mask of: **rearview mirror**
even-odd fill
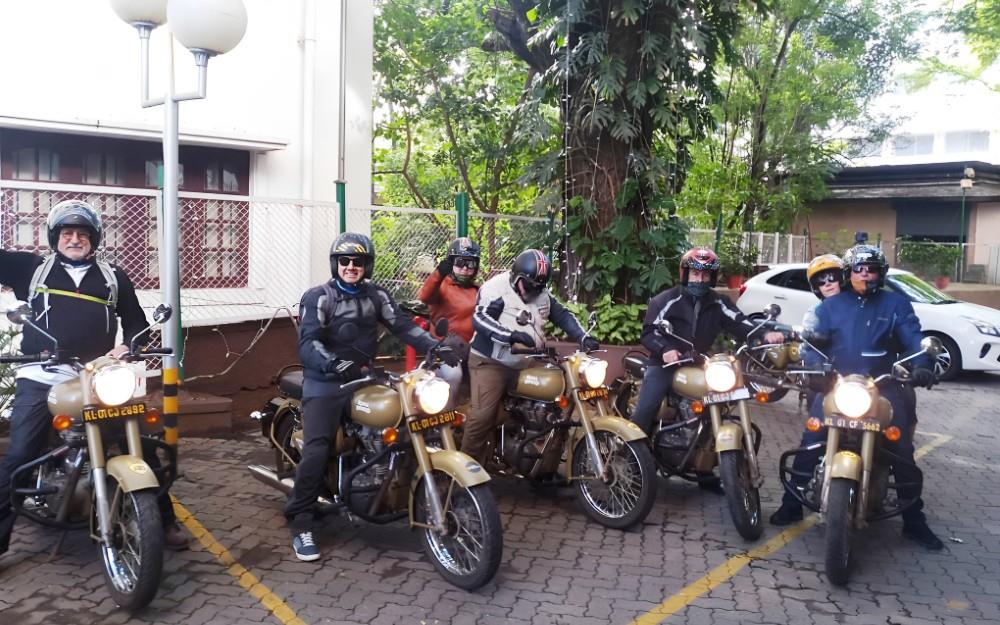
[[[936,358],[943,350],[942,342],[937,337],[927,336],[922,339],[920,344],[923,352],[928,355]]]
[[[154,322],[158,324],[162,324],[171,318],[173,308],[168,304],[162,303],[154,310],[153,317]]]
[[[33,311],[27,303],[22,301],[17,301],[15,304],[6,310],[7,319],[12,323],[20,325],[32,320],[34,317]]]
[[[521,326],[525,326],[531,323],[533,318],[531,312],[527,310],[522,310],[518,315],[516,319],[516,323]]]
[[[665,319],[658,322],[658,327],[661,332],[668,334],[673,334],[673,330],[672,323]]]
[[[776,319],[780,315],[781,311],[781,307],[777,304],[772,303],[764,309],[764,313],[767,317],[771,319]]]

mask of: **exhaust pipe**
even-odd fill
[[[294,487],[294,479],[289,477],[279,479],[276,473],[272,470],[262,465],[253,464],[255,465],[248,465],[249,470],[256,479],[265,484],[281,491],[287,494],[291,494]],[[317,500],[320,505],[334,505],[330,500],[320,495]]]

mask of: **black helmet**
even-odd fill
[[[536,297],[546,288],[551,272],[551,264],[548,258],[542,251],[535,249],[528,249],[519,254],[514,261],[510,276],[510,283],[514,290],[520,294],[517,284],[520,280],[524,284],[525,297],[532,298]]]
[[[48,215],[47,224],[48,244],[53,250],[57,249],[61,228],[73,226],[87,228],[91,234],[91,244],[92,250],[96,250],[100,244],[103,232],[100,215],[90,204],[80,200],[65,200],[52,207]]]
[[[453,240],[450,244],[447,251],[447,255],[451,257],[468,257],[480,259],[481,249],[478,244],[467,237],[461,237]]]
[[[375,255],[375,250],[373,242],[368,236],[353,232],[345,232],[337,237],[331,246],[330,253],[330,260],[331,272],[334,277],[338,277],[337,262],[337,256],[360,256],[365,258],[365,262],[363,279],[370,279],[373,274]]]
[[[880,248],[867,244],[859,244],[847,250],[844,256],[845,271],[850,271],[850,281],[853,289],[860,295],[865,295],[874,293],[884,285],[886,275],[888,271],[888,263],[884,254]],[[876,280],[863,280],[855,273],[856,267],[867,266],[876,269]]]

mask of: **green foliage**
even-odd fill
[[[960,0],[948,4],[937,16],[944,24],[944,30],[962,35],[964,45],[957,55],[952,48],[944,52],[936,50],[923,59],[919,69],[907,77],[911,89],[921,89],[928,86],[937,75],[946,75],[965,81],[977,81],[995,91],[1000,91],[1000,84],[990,70],[1000,57],[1000,0]],[[968,55],[974,57],[973,61],[966,60]]]
[[[756,266],[759,250],[756,246],[749,242],[744,242],[743,234],[735,233],[725,234],[720,243],[719,255],[722,272],[728,276],[741,276],[748,277],[752,275]]]
[[[901,237],[898,244],[898,256],[900,261],[917,272],[927,276],[951,275],[955,270],[961,255],[961,248],[956,245],[945,245],[928,240],[916,241],[905,237]]]
[[[597,340],[605,344],[614,345],[634,345],[639,343],[646,308],[646,304],[623,304],[614,302],[610,295],[606,294],[588,305],[580,303],[570,303],[565,305],[580,321],[586,327],[588,318],[591,311],[595,311],[597,315],[597,324],[592,333]],[[555,336],[567,341],[567,337],[553,325],[550,329]]]
[[[817,256],[823,254],[830,253],[842,256],[848,248],[852,247],[855,243],[853,231],[849,233],[847,229],[841,228],[836,233],[820,232],[811,234],[813,254]]]
[[[10,408],[13,400],[15,387],[14,370],[14,365],[8,364],[0,364],[0,415],[5,415]],[[0,352],[5,354],[13,352],[20,331],[17,327],[0,330]]]

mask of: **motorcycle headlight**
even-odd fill
[[[602,359],[591,358],[582,363],[579,368],[579,374],[582,382],[587,386],[591,388],[597,388],[603,385],[606,379],[608,363]]]
[[[848,381],[839,382],[834,391],[834,398],[836,407],[845,417],[858,418],[868,413],[872,405],[872,395],[867,386],[858,382]]]
[[[93,388],[98,400],[103,404],[109,406],[116,406],[124,404],[134,396],[138,383],[137,375],[126,365],[109,365],[98,370],[93,379]]]
[[[418,405],[423,412],[432,415],[442,412],[446,406],[448,402],[450,394],[450,388],[449,384],[440,378],[430,377],[418,383],[414,392]]]
[[[705,377],[706,383],[711,390],[717,392],[725,392],[730,390],[736,385],[737,379],[736,371],[730,363],[719,361],[714,362],[709,362],[705,369]]]

